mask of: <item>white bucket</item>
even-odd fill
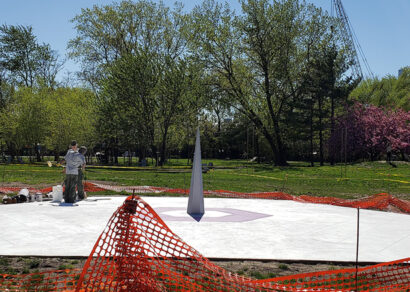
[[[18,194],[19,195],[23,195],[27,197],[29,196],[29,190],[26,188],[24,188],[20,190]]]
[[[25,188],[24,188],[19,191],[18,195],[20,202],[29,202],[30,200],[29,190]],[[27,198],[24,201],[23,197]]]
[[[53,202],[61,202],[63,199],[63,187],[61,185],[57,185],[52,187],[52,192]]]
[[[43,198],[42,193],[36,193],[35,196],[35,201],[42,202]]]

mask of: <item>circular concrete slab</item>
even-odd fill
[[[188,197],[142,197],[146,202],[152,206],[174,233],[180,237],[206,257],[218,258],[314,260],[335,261],[354,261],[356,253],[356,228],[357,210],[352,208],[274,200],[205,198],[205,213],[198,222],[186,213]],[[0,255],[84,256],[88,256],[93,246],[112,214],[124,201],[126,197],[92,197],[88,200],[79,202],[76,207],[60,206],[47,202],[41,202],[6,205],[0,205],[1,236],[0,241]],[[410,215],[365,210],[360,210],[360,238],[359,261],[381,262],[401,259],[409,256],[410,237]]]

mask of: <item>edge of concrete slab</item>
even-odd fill
[[[313,264],[326,264],[349,265],[354,265],[357,263],[354,261],[339,261],[317,260],[310,260],[300,259],[302,260],[294,259],[262,259],[254,258],[256,259],[250,258],[221,258],[209,257],[208,260],[221,262],[238,261],[248,262],[252,261],[263,262],[280,262],[292,264],[290,263]],[[64,255],[60,256],[36,255],[6,255],[2,254],[0,257],[15,257],[28,258],[32,257],[41,258],[59,258],[66,259],[64,258],[75,259],[87,259],[89,256],[70,256]],[[361,265],[374,265],[379,264],[384,262],[364,261],[359,261],[358,264]]]

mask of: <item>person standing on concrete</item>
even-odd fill
[[[78,152],[81,158],[84,162],[78,169],[78,173],[77,190],[77,195],[79,200],[82,200],[86,198],[86,195],[84,191],[84,186],[83,181],[85,168],[86,164],[85,160],[85,156],[87,149],[85,146],[81,146]]]
[[[65,203],[74,203],[76,198],[76,187],[78,179],[78,168],[84,164],[85,164],[85,160],[78,152],[77,143],[74,139],[71,143],[71,149],[69,149],[64,159],[66,164],[66,168],[65,189],[63,195]]]

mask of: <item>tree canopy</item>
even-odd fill
[[[0,69],[3,73],[3,79],[7,78],[11,83],[28,87],[32,87],[40,83],[44,83],[50,87],[56,87],[56,76],[62,65],[56,52],[52,50],[48,44],[39,44],[34,34],[31,26],[13,25],[7,25],[0,26]]]
[[[351,48],[346,45],[337,19],[312,4],[299,0],[240,0],[241,11],[235,12],[225,3],[215,0],[205,0],[188,12],[177,2],[172,8],[150,0],[124,0],[107,5],[98,5],[85,9],[72,19],[77,34],[68,44],[69,56],[82,65],[78,76],[82,86],[72,86],[68,79],[57,83],[56,76],[62,65],[57,53],[47,44],[38,42],[31,26],[1,25],[0,30],[0,139],[2,149],[14,155],[40,144],[56,155],[64,151],[72,138],[106,154],[106,162],[116,163],[119,154],[136,152],[140,159],[158,156],[157,163],[162,164],[173,154],[190,157],[195,130],[199,125],[203,136],[204,152],[219,157],[249,157],[250,153],[282,167],[291,159],[304,159],[320,163],[337,161],[340,145],[351,139],[360,150],[352,150],[352,156],[357,157],[373,153],[372,158],[381,154],[388,141],[397,152],[408,153],[406,132],[408,128],[410,69],[404,69],[400,77],[389,76],[379,79],[357,80],[352,73]],[[390,126],[388,131],[375,124],[375,116]],[[363,106],[354,105],[354,101],[360,102]]]
[[[350,95],[353,100],[357,100],[358,102],[370,104],[380,107],[388,107],[394,109],[402,109],[405,111],[410,111],[410,68],[404,68],[400,76],[396,77],[391,75],[381,78],[382,79],[377,78],[364,80]]]

